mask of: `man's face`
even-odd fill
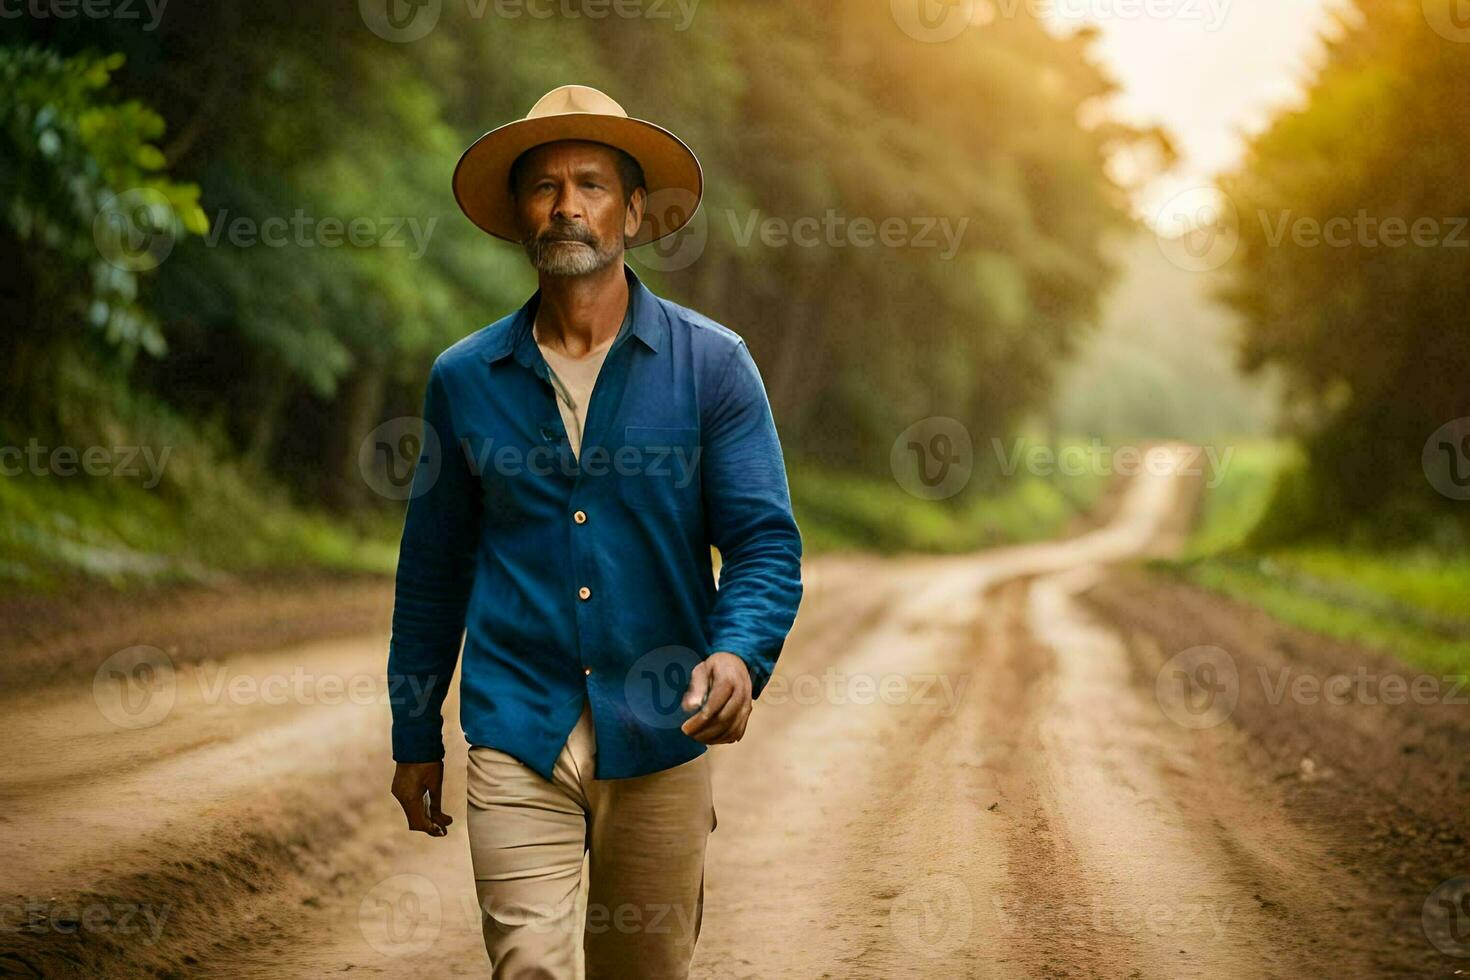
[[[634,234],[641,223],[644,194],[640,188],[626,205],[616,166],[616,152],[604,145],[582,141],[560,141],[532,149],[523,162],[516,190],[516,208],[526,254],[540,273],[555,276],[576,276],[590,274],[622,259],[625,237]]]

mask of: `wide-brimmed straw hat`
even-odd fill
[[[629,117],[621,105],[599,90],[583,85],[564,85],[549,92],[537,101],[525,118],[508,123],[481,136],[464,152],[453,174],[453,187],[456,200],[471,222],[490,234],[514,243],[522,240],[508,183],[511,166],[520,155],[533,147],[560,140],[588,140],[612,146],[630,154],[642,166],[648,193],[646,212],[637,233],[626,240],[627,247],[641,246],[674,233],[695,215],[703,190],[702,169],[693,151],[673,133],[651,122]]]

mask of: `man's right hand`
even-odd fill
[[[441,810],[443,775],[443,762],[428,763],[397,763],[392,785],[392,794],[400,804],[407,818],[409,828],[435,837],[444,836],[453,819]]]

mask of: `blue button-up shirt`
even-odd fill
[[[590,701],[597,741],[596,779],[639,776],[690,761],[708,748],[679,729],[688,715],[679,706],[692,667],[713,652],[733,652],[746,663],[758,698],[773,670],[802,598],[800,533],[792,515],[782,452],[761,377],[743,339],[725,326],[655,295],[625,266],[630,295],[629,317],[605,357],[589,403],[580,457],[572,453],[545,362],[532,333],[539,290],[521,309],[449,347],[433,364],[424,401],[423,447],[412,483],[401,544],[388,666],[395,761],[424,762],[443,758],[441,707],[463,642],[461,720],[468,742],[505,751],[548,778],[585,701]],[[709,546],[718,547],[722,562],[717,590]]]

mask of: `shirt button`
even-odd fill
[[[578,591],[578,595],[582,600],[586,600],[590,598],[591,594],[590,588],[583,586]]]
[[[584,524],[587,520],[587,516],[585,512],[581,510],[577,510],[572,517],[577,524]]]

